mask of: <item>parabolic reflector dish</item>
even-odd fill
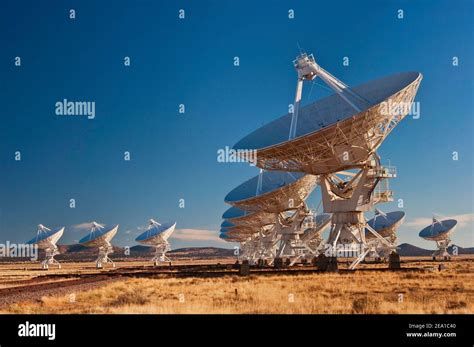
[[[37,244],[38,248],[42,249],[49,248],[52,244],[56,244],[58,241],[62,236],[64,232],[64,227],[59,227],[51,230],[46,230],[42,232],[37,233],[36,237],[27,242],[27,244]]]
[[[98,228],[92,231],[83,238],[79,240],[79,243],[87,247],[100,247],[109,243],[116,234],[118,230],[119,225],[113,225],[109,226],[105,226],[102,228]]]
[[[252,227],[241,225],[235,225],[229,222],[225,221],[221,224],[221,230],[220,228],[221,233],[233,232],[236,233],[250,235],[258,232],[260,228],[256,227]]]
[[[395,211],[384,214],[379,214],[367,222],[367,224],[383,237],[388,237],[392,236],[404,221],[405,217],[405,212],[401,211]],[[366,229],[365,232],[367,239],[372,239],[376,237],[370,231]]]
[[[278,171],[268,171],[256,176],[252,178],[235,188],[225,197],[225,201],[233,206],[246,211],[261,211],[269,213],[277,213],[298,208],[307,198],[317,185],[317,178],[312,175],[306,175],[302,173],[293,173]],[[257,193],[257,188],[259,184],[259,177],[261,175],[261,188]]]
[[[223,218],[234,225],[238,225],[254,227],[259,227],[276,223],[277,218],[277,214],[264,212],[263,211],[251,212],[240,209],[236,207],[231,207],[223,214]]]
[[[224,240],[228,242],[241,242],[247,239],[248,238],[243,236],[237,235],[235,235],[227,233],[220,233],[219,237]]]
[[[236,225],[228,221],[223,221],[221,225],[221,228],[224,228],[235,227]]]
[[[432,224],[423,229],[419,234],[419,236],[427,240],[435,241],[439,241],[446,240],[449,236],[455,229],[457,225],[457,221],[453,219],[448,219],[442,221],[434,220]]]
[[[158,224],[153,226],[138,236],[135,240],[140,243],[148,245],[155,245],[159,242],[166,241],[171,235],[173,233],[176,226],[176,222],[172,222],[168,223],[164,223],[160,225]]]
[[[336,94],[317,101],[300,109],[295,137],[289,141],[289,135],[292,117],[290,113],[258,129],[241,140],[234,146],[234,150],[247,150],[240,153],[248,153],[248,150],[257,150],[256,165],[266,170],[280,170],[302,172],[316,175],[331,173],[357,167],[366,161],[377,149],[390,132],[408,113],[422,77],[419,72],[404,72],[365,83],[350,89],[369,101],[368,107],[358,112]]]

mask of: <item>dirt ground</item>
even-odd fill
[[[146,314],[163,313],[265,313],[409,313],[474,313],[474,256],[464,256],[445,262],[434,262],[427,258],[402,258],[402,266],[421,269],[408,272],[370,272],[362,269],[387,267],[387,264],[361,264],[360,270],[353,273],[319,273],[296,275],[251,275],[247,277],[227,276],[216,278],[129,278],[41,291],[37,289],[7,302],[0,296],[0,313],[142,313]],[[14,264],[0,264],[0,289],[18,286],[23,280],[46,274],[37,264],[18,263]],[[96,270],[91,263],[64,263],[62,269],[50,270],[47,274],[91,273],[111,270]],[[149,262],[125,262],[116,264],[118,268],[149,266]],[[224,259],[219,263],[233,263],[232,259]],[[348,264],[340,264],[341,269]]]

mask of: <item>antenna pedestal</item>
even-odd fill
[[[450,259],[452,257],[451,256],[447,250],[451,241],[449,238],[444,240],[438,241],[436,241],[436,244],[438,248],[432,255],[434,261],[437,258],[442,258],[446,260]]]
[[[96,261],[96,268],[98,269],[102,269],[104,264],[111,263],[112,267],[115,268],[115,263],[110,259],[109,254],[113,253],[113,248],[111,244],[109,242],[109,244],[105,246],[99,247],[99,255]]]
[[[171,249],[169,244],[167,241],[155,247],[155,254],[152,260],[154,262],[155,266],[158,266],[160,262],[169,262],[172,260],[166,256],[166,253]]]
[[[276,258],[286,258],[290,259],[290,266],[301,260],[317,257],[325,245],[320,234],[322,230],[317,228],[317,226],[313,219],[314,217],[313,213],[307,207],[305,203],[294,213],[294,215],[287,219],[280,219],[276,226],[276,233],[279,237],[279,247],[276,253]],[[310,230],[305,233],[305,229],[312,229]]]
[[[392,194],[388,187],[387,179],[397,177],[394,169],[381,166],[380,159],[377,154],[373,154],[371,158],[361,167],[357,173],[340,172],[339,175],[345,175],[349,177],[344,179],[335,174],[322,175],[320,179],[324,212],[332,214],[332,225],[328,241],[332,246],[335,255],[341,250],[349,252],[355,251],[356,258],[349,268],[354,269],[370,253],[375,251],[379,243],[383,244],[390,251],[396,247],[370,227],[365,220],[364,213],[373,209],[375,204],[392,200]],[[375,241],[367,242],[365,236],[366,229],[375,236]],[[385,183],[385,189],[375,189],[383,184],[380,183]]]
[[[42,269],[46,269],[45,270],[49,269],[49,265],[57,265],[58,268],[61,269],[61,265],[55,258],[54,260],[54,256],[58,255],[59,253],[58,247],[56,245],[52,245],[52,247],[45,249],[45,259],[42,261],[41,266],[42,264]]]
[[[274,228],[268,233],[265,236],[262,231],[258,238],[258,246],[257,248],[258,260],[268,261],[274,259],[276,255],[276,247],[277,241],[276,234]]]
[[[254,235],[247,240],[246,241],[241,243],[241,245],[238,260],[244,262],[242,261],[246,261],[248,264],[252,265],[256,264],[259,258],[259,243],[258,239],[259,238]]]

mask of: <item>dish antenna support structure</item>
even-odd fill
[[[303,242],[302,237],[304,231],[303,226],[304,221],[309,217],[311,213],[305,201],[299,208],[295,210],[291,216],[285,218],[283,214],[280,214],[276,226],[276,234],[279,235],[279,246],[276,254],[276,258],[290,258],[290,265],[294,265],[297,261],[309,253],[315,255],[314,250],[309,247],[306,242]]]
[[[321,188],[324,212],[332,214],[332,225],[328,240],[337,255],[337,244],[351,247],[358,245],[357,251],[358,255],[349,268],[354,269],[368,254],[371,250],[365,237],[366,228],[381,244],[390,249],[396,249],[395,245],[380,235],[376,230],[366,223],[364,213],[372,210],[377,203],[393,201],[393,194],[391,190],[376,190],[377,186],[385,180],[396,177],[396,172],[394,168],[381,167],[379,157],[375,153],[356,174],[346,172],[338,173],[350,177],[344,180],[336,174],[321,175]]]
[[[304,81],[312,81],[318,77],[319,77],[346,102],[357,112],[361,112],[361,109],[365,108],[370,105],[370,102],[354,92],[344,83],[332,75],[317,64],[312,53],[309,55],[304,52],[297,56],[293,63],[298,75],[296,91],[294,105],[289,134],[289,140],[293,140],[296,136],[299,108],[302,96],[303,84]]]
[[[324,208],[324,212],[333,214],[333,223],[328,242],[332,244],[335,251],[337,242],[353,244],[366,245],[365,234],[365,226],[380,242],[393,249],[393,245],[381,236],[372,228],[366,225],[364,213],[373,209],[374,203],[392,201],[392,192],[388,190],[377,196],[373,194],[377,185],[383,180],[396,177],[396,172],[392,169],[387,169],[381,166],[379,156],[374,152],[367,161],[359,164],[360,171],[356,174],[341,172],[350,178],[345,181],[335,174],[320,175],[320,181]],[[294,111],[292,115],[289,136],[289,140],[295,139],[298,118],[299,106],[301,99],[304,80],[311,81],[319,77],[347,103],[358,113],[371,106],[370,102],[356,93],[347,85],[332,75],[317,64],[312,54],[302,53],[292,62],[298,74]],[[359,255],[349,268],[354,269],[365,257],[371,249],[364,246]],[[342,160],[346,157],[349,161],[349,153],[342,153]]]
[[[395,114],[378,130],[382,130],[372,145],[373,152],[369,152],[366,160],[359,160],[351,162],[350,153],[346,151],[341,153],[337,156],[343,167],[360,170],[357,174],[344,172],[324,173],[319,176],[325,213],[332,213],[332,226],[328,241],[336,252],[337,244],[359,244],[359,254],[349,268],[354,269],[367,255],[375,247],[369,246],[365,238],[365,228],[375,237],[380,245],[387,249],[396,249],[396,245],[380,235],[365,221],[364,212],[371,211],[376,203],[393,201],[393,195],[391,190],[375,190],[384,182],[388,189],[388,179],[396,177],[396,170],[392,167],[383,167],[380,163],[380,159],[375,150],[393,128],[407,114]],[[316,63],[314,56],[302,53],[293,61],[298,77],[294,108],[291,121],[288,141],[292,140],[297,136],[296,132],[298,119],[299,106],[301,99],[304,80],[311,81],[319,77],[359,114],[371,108],[371,102],[358,94],[345,84],[326,71]],[[419,83],[417,82],[412,93],[406,93],[402,100],[413,98]],[[337,173],[349,176],[348,180],[341,179]],[[347,142],[351,141],[347,137]]]

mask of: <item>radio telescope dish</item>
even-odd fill
[[[219,237],[224,240],[228,242],[244,242],[248,237],[240,235],[234,235],[230,233],[228,233],[222,232],[224,233],[220,233]]]
[[[64,232],[64,227],[54,228],[56,229],[50,229],[39,223],[36,237],[26,243],[32,245],[36,243],[39,249],[45,250],[45,258],[41,263],[43,269],[48,269],[50,264],[56,264],[61,269],[61,264],[53,257],[59,254],[59,251],[57,245],[58,240],[61,238]]]
[[[433,217],[433,223],[429,226],[425,227],[421,232],[420,230],[419,236],[427,240],[434,241],[439,241],[447,239],[454,231],[457,225],[457,221],[453,219],[449,219],[441,221]]]
[[[369,245],[370,250],[369,252],[370,256],[376,259],[390,259],[390,255],[396,253],[397,237],[396,232],[397,230],[405,220],[405,213],[402,211],[396,211],[385,213],[375,208],[375,216],[367,222],[365,230],[365,238]]]
[[[225,197],[225,201],[231,205],[247,211],[261,211],[269,213],[278,213],[283,211],[295,209],[302,205],[306,199],[316,186],[318,180],[315,176],[298,173],[292,173],[277,171],[270,171],[268,172],[263,172],[240,185],[234,189]]]
[[[221,232],[237,232],[237,233],[250,235],[258,232],[259,228],[257,227],[253,227],[242,225],[235,225],[227,221],[224,221],[221,225]]]
[[[375,217],[367,222],[367,225],[373,229],[381,236],[385,238],[396,238],[395,234],[397,230],[404,221],[405,217],[405,212],[401,211],[397,211],[386,213],[386,214],[376,209],[376,213]],[[365,235],[366,239],[375,239],[376,237],[366,228]]]
[[[115,266],[114,262],[108,257],[108,254],[113,253],[113,248],[110,242],[116,234],[118,230],[119,225],[103,226],[95,222],[92,222],[91,231],[79,241],[79,245],[80,244],[87,247],[98,247],[99,251],[99,255],[96,261],[96,268],[102,268],[104,263],[110,262],[113,268]]]
[[[423,229],[419,234],[419,236],[427,240],[436,242],[438,250],[434,252],[432,256],[435,261],[437,257],[442,257],[445,259],[450,259],[450,255],[447,250],[448,247],[451,241],[450,236],[455,230],[458,224],[457,220],[453,219],[440,220],[433,218],[432,224]]]
[[[152,260],[157,266],[159,262],[172,261],[165,255],[170,249],[170,245],[168,239],[174,231],[176,226],[176,222],[173,222],[161,224],[154,220],[150,218],[148,229],[143,233],[136,238],[136,241],[142,244],[151,246],[155,247],[155,255]]]
[[[221,224],[221,228],[225,228],[224,229],[231,227],[235,227],[236,225],[228,221],[223,221]]]
[[[407,115],[423,75],[417,72],[405,72],[372,81],[347,89],[364,98],[368,103],[358,111],[337,93],[301,108],[298,115],[297,125],[292,124],[293,114],[289,113],[258,129],[241,140],[233,147],[238,153],[248,153],[241,150],[257,150],[256,166],[266,170],[278,170],[302,172],[315,175],[332,173],[360,166],[374,153],[394,127]],[[399,110],[391,110],[392,105],[398,105]],[[292,139],[291,131],[295,132]]]
[[[258,227],[273,224],[275,223],[277,218],[277,214],[264,212],[262,211],[250,212],[240,209],[236,207],[231,207],[223,214],[222,218],[235,225],[239,225],[253,227]]]

